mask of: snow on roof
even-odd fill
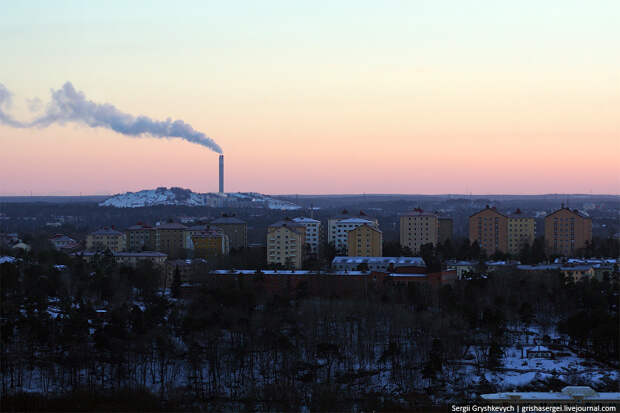
[[[164,223],[159,225],[155,228],[160,229],[168,229],[172,230],[179,229],[184,229],[188,228],[184,225],[179,223]]]
[[[341,271],[319,272],[308,270],[260,270],[261,273],[267,275],[306,275],[311,276],[315,275],[334,276],[366,276],[370,274],[370,272],[362,271]],[[220,275],[255,275],[259,271],[254,269],[248,270],[237,270],[234,269],[230,270],[215,270],[211,271],[211,274]]]
[[[559,269],[562,271],[588,271],[592,269],[593,267],[588,265],[584,265],[578,266],[580,265],[576,265],[574,266],[563,266]]]
[[[374,222],[371,221],[367,219],[359,218],[348,218],[338,221],[338,224],[352,224],[356,223],[363,224],[367,224],[374,225]]]
[[[549,265],[542,264],[539,264],[535,265],[517,265],[517,269],[527,271],[540,271],[551,270],[555,270],[560,268],[560,264],[547,264]]]
[[[294,222],[303,223],[320,223],[320,221],[311,218],[305,217],[296,217],[292,219]]]
[[[17,261],[18,260],[14,257],[8,256],[0,256],[0,264],[7,263],[12,263]]]
[[[470,261],[460,260],[462,261],[453,260],[449,260],[447,263],[448,266],[472,266],[477,264],[476,262]]]
[[[393,277],[418,277],[422,278],[427,277],[427,274],[407,273],[389,273],[388,276]]]
[[[360,257],[338,256],[332,260],[332,265],[353,264],[360,264],[364,263],[371,264],[383,264],[385,265],[394,264],[394,266],[404,266],[408,265],[417,266],[426,266],[424,260],[420,257]]]

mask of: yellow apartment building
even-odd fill
[[[368,224],[364,224],[348,231],[348,243],[347,248],[348,252],[348,256],[379,257],[382,257],[382,232],[377,228]]]
[[[299,269],[302,267],[305,238],[305,226],[291,221],[280,221],[268,226],[267,235],[267,260],[268,264],[279,264],[287,268]]]
[[[400,215],[400,244],[403,248],[408,247],[413,253],[417,253],[422,245],[432,243],[435,247],[439,240],[439,219],[438,215],[424,211],[416,207],[413,211]]]

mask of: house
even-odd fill
[[[57,234],[48,240],[52,243],[52,244],[56,250],[71,250],[77,248],[78,244],[76,240],[62,234]]]

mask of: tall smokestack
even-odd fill
[[[220,154],[219,159],[219,193],[224,193],[224,156]]]

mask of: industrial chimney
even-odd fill
[[[219,159],[219,193],[224,193],[224,156],[220,154]]]

